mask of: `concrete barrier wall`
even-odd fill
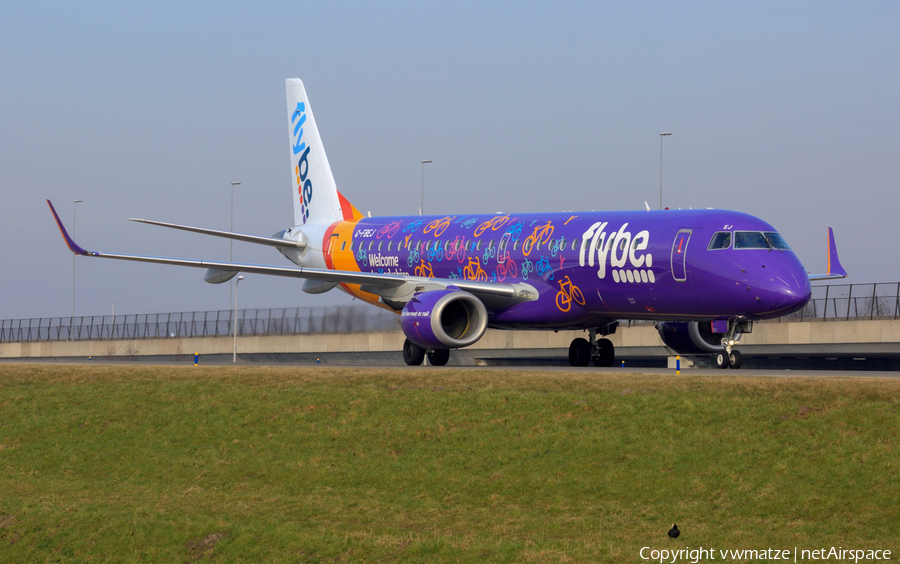
[[[227,354],[232,353],[233,337],[205,337],[138,340],[0,343],[0,357],[12,358],[156,356]],[[894,343],[900,351],[900,320],[851,320],[847,321],[828,321],[765,323],[754,324],[753,333],[744,336],[740,345],[804,345],[827,344]],[[401,351],[405,336],[399,331],[379,333],[285,335],[244,337],[237,338],[237,348],[239,353],[304,353]],[[502,331],[489,329],[483,338],[466,350],[533,349],[566,349],[575,337],[588,337],[585,331]],[[648,354],[661,355],[668,354],[652,324],[632,327],[620,327],[615,335],[608,337],[621,353],[640,350]]]

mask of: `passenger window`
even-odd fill
[[[374,243],[374,241],[370,241],[370,242],[368,246],[368,251],[371,251]]]
[[[493,249],[493,245],[494,241],[492,240],[490,240],[488,245],[487,248],[488,249]]]
[[[386,249],[390,252],[392,249],[392,245],[393,241],[390,241],[388,245],[388,249]]]
[[[481,249],[481,245],[482,241],[480,239],[477,243],[475,248],[480,251]]]
[[[518,241],[517,239],[513,244],[513,250],[516,251],[517,251]]]
[[[379,243],[377,248],[380,253],[382,251],[383,241],[379,242]]]
[[[507,244],[508,240],[505,238],[504,238],[500,240],[499,249],[501,251],[505,251]]]
[[[732,235],[730,231],[723,232],[718,232],[714,234],[709,244],[708,248],[709,250],[726,249],[730,248]]]
[[[573,239],[572,244],[572,246],[571,250],[574,251],[576,250],[576,246],[578,241],[578,239]]]
[[[415,249],[417,252],[421,250],[421,241],[417,241],[415,247]]]
[[[565,237],[561,237],[559,241],[559,242],[558,246],[560,250],[564,250],[565,248],[566,242]]]

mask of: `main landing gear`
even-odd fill
[[[596,367],[611,367],[615,360],[615,351],[614,346],[610,340],[605,338],[597,339],[597,329],[589,329],[589,340],[582,338],[577,338],[572,341],[569,348],[569,361],[571,366],[579,366],[581,367],[588,366],[592,360]],[[615,326],[611,328],[608,326],[601,328],[601,335],[607,335],[615,332]]]
[[[741,352],[733,348],[740,337],[738,333],[738,339],[734,338],[739,329],[746,331],[748,322],[743,322],[736,319],[728,319],[728,330],[722,340],[724,350],[719,352],[714,355],[713,359],[717,368],[722,369],[730,368],[737,369],[741,367],[742,363],[742,357]]]
[[[403,357],[406,364],[412,366],[421,365],[427,355],[429,364],[436,366],[442,366],[446,365],[449,359],[450,353],[450,349],[433,349],[428,351],[406,339],[403,348]]]

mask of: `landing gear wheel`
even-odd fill
[[[729,355],[724,351],[719,352],[714,355],[714,360],[717,368],[721,369],[725,369],[729,367]]]
[[[413,343],[408,339],[406,339],[403,346],[403,357],[406,364],[413,366],[422,364],[425,356],[425,349]]]
[[[428,361],[431,365],[436,366],[442,366],[446,365],[449,359],[450,353],[450,349],[435,349],[427,353]]]
[[[591,345],[585,338],[576,338],[571,342],[569,349],[569,361],[571,366],[579,366],[581,367],[588,366],[591,360]]]
[[[610,340],[605,338],[597,341],[597,347],[599,350],[599,354],[593,357],[593,362],[596,367],[609,367],[613,366],[615,359],[615,350],[614,346]]]
[[[728,359],[730,368],[735,369],[739,369],[742,364],[742,354],[737,350],[732,350],[730,355]]]

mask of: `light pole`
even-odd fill
[[[70,324],[70,340],[72,340],[72,325],[74,324],[75,310],[75,254],[73,254],[73,267],[72,290],[72,320]],[[80,199],[73,200],[73,238],[77,236],[77,204],[84,201]]]
[[[237,329],[237,316],[238,308],[237,299],[238,295],[239,282],[245,278],[241,275],[239,275],[236,282],[235,286],[234,303],[234,324],[233,359],[233,363],[236,363],[236,351]]]
[[[234,187],[242,184],[239,182],[231,182],[231,212],[230,231],[233,232],[233,221],[234,199]],[[230,240],[229,262],[233,262],[233,240]],[[229,280],[229,288],[230,292],[229,301],[230,303],[232,299],[232,284]]]
[[[662,149],[663,145],[662,144],[662,140],[664,136],[671,136],[671,132],[661,132],[660,135],[660,205],[659,209],[661,210],[663,209],[662,196]]]
[[[424,216],[424,165],[432,162],[432,160],[421,160],[422,168],[422,195],[420,213],[421,216]]]

